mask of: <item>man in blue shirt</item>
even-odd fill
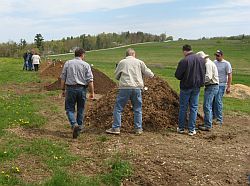
[[[61,76],[62,95],[65,96],[65,108],[71,127],[73,131],[73,138],[77,138],[80,133],[80,131],[83,127],[84,110],[86,99],[87,86],[89,88],[90,94],[90,98],[94,100],[94,95],[93,76],[90,65],[84,61],[85,56],[85,52],[82,48],[75,49],[75,58],[66,62],[64,65]],[[77,116],[75,119],[75,106],[77,103]],[[66,92],[64,91],[66,87]]]
[[[190,110],[188,125],[189,135],[192,136],[196,134],[195,127],[198,109],[198,103],[199,99],[200,87],[204,86],[205,80],[205,59],[204,59],[197,55],[193,53],[192,49],[190,45],[184,45],[182,49],[183,49],[184,59],[181,60],[178,65],[175,73],[175,77],[179,80],[180,80],[180,103],[179,120],[179,124],[177,130],[178,133],[184,133],[184,129],[185,125],[187,109],[189,105]]]

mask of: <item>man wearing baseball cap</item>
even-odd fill
[[[221,50],[217,50],[215,54],[216,60],[214,61],[216,66],[217,66],[219,78],[219,89],[218,93],[215,97],[213,104],[213,111],[214,119],[216,119],[216,123],[222,125],[223,121],[223,114],[222,116],[223,110],[223,96],[225,91],[225,89],[227,94],[230,93],[230,89],[232,80],[232,68],[230,62],[226,61],[223,57],[223,53]]]

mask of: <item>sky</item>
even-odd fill
[[[250,35],[250,0],[128,0],[124,1],[116,0],[24,0],[0,0],[0,42],[6,42],[11,41],[20,42],[20,39],[24,39],[30,43],[33,42],[34,38],[37,33],[41,33],[45,40],[55,40],[70,36],[78,36],[84,34],[96,35],[103,32],[107,33],[112,32],[120,33],[126,31],[135,32],[140,31],[148,33],[157,34],[165,33],[168,36],[173,36],[175,40],[179,38],[190,39],[197,39],[205,37],[228,36],[246,34]]]

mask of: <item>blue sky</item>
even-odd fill
[[[245,34],[250,34],[250,0],[160,0],[128,0],[124,1],[112,0],[44,0],[0,0],[0,42],[6,42],[10,40],[19,42],[21,38],[25,39],[29,42],[33,42],[35,34],[41,33],[45,40],[59,39],[69,36],[77,36],[83,34],[90,34],[92,35],[104,32],[115,32],[119,33],[125,31],[135,32],[140,31],[156,34],[165,33],[172,36],[176,39],[180,38],[195,39],[203,37],[227,36]]]

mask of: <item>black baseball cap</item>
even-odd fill
[[[219,56],[223,55],[223,52],[221,50],[217,50],[215,54],[214,52],[214,55],[221,55]]]

